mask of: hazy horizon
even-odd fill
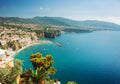
[[[55,17],[62,17],[71,19],[76,20],[97,20],[111,22],[115,23],[120,24],[120,13],[118,8],[120,8],[120,1],[118,0],[108,0],[110,1],[104,0],[35,0],[22,0],[24,1],[18,0],[1,0],[0,7],[0,16],[3,17],[14,17],[31,18],[37,16],[44,17],[42,16]]]

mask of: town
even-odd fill
[[[41,43],[39,41],[44,37],[50,38],[54,38],[59,35],[60,35],[60,31],[55,28],[50,29],[48,28],[45,30],[44,31],[42,26],[37,27],[39,26],[37,26],[32,24],[20,24],[16,23],[4,22],[4,23],[0,25],[0,67],[3,67],[3,69],[6,65],[7,64],[10,62],[10,66],[13,66],[13,62],[15,54],[23,48],[25,48],[27,46],[32,45],[37,43]]]

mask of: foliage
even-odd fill
[[[68,81],[67,84],[78,84],[76,82],[72,81]]]
[[[12,84],[16,82],[16,78],[22,73],[22,61],[18,60],[15,60],[15,62],[14,67],[10,68],[12,67],[7,66],[4,68],[0,68],[0,82],[3,84]]]
[[[43,71],[46,71],[51,68],[52,65],[53,67],[54,61],[52,57],[52,55],[46,55],[46,57],[43,57],[41,53],[35,53],[37,54],[32,54],[30,58],[30,60],[32,63],[35,69],[39,68]]]
[[[35,53],[37,54],[32,54],[30,57],[30,61],[32,62],[33,66],[35,69],[35,70],[30,69],[24,72],[21,76],[23,79],[22,80],[27,83],[29,83],[31,80],[31,82],[36,83],[40,82],[44,80],[49,79],[49,75],[51,75],[55,74],[56,70],[54,67],[52,67],[54,63],[54,61],[52,57],[52,55],[46,55],[44,58],[41,53]],[[29,79],[30,81],[28,81]]]
[[[43,76],[52,75],[50,74],[55,74],[56,70],[54,67],[52,67],[54,63],[54,61],[52,57],[52,55],[46,55],[44,58],[41,53],[35,53],[37,54],[32,54],[30,58],[30,62],[31,61],[33,65],[36,70],[36,74],[38,71],[40,76],[38,77],[42,79],[43,78],[45,77]]]

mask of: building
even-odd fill
[[[9,66],[12,67],[14,66],[14,60],[15,52],[8,50],[6,50],[0,49],[0,68],[2,68],[6,67],[7,64]]]

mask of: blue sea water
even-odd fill
[[[66,84],[68,80],[69,81],[75,81],[79,84],[120,84],[120,31],[95,31],[97,32],[87,33],[82,33],[76,34],[78,33],[72,33],[62,34],[61,36],[54,39],[50,39],[50,40],[58,42],[62,44],[62,47],[58,47],[57,45],[53,44],[49,44],[35,45],[31,47],[29,47],[25,49],[16,55],[15,59],[19,59],[24,60],[23,70],[27,69],[32,68],[32,65],[29,59],[31,54],[38,52],[40,52],[44,55],[48,54],[52,54],[55,61],[55,65],[53,65],[57,68],[57,72],[54,78],[59,80],[63,83],[61,84]]]

